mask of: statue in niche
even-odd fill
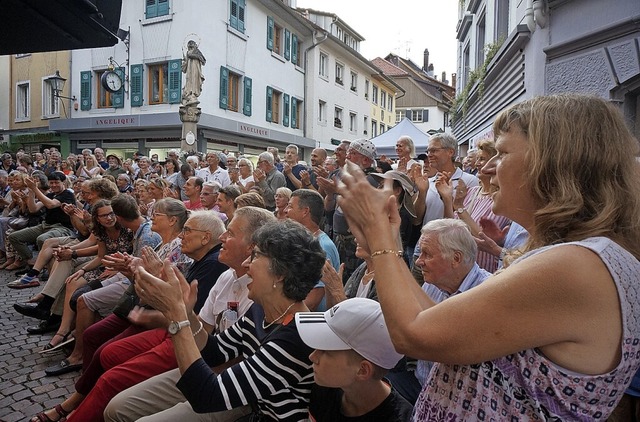
[[[185,83],[182,93],[182,98],[181,102],[183,106],[194,106],[199,103],[198,98],[200,96],[204,79],[202,68],[206,62],[205,58],[198,48],[198,44],[192,40],[187,43],[187,52],[183,54],[182,67],[182,72],[186,74]]]

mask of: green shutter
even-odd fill
[[[181,99],[181,77],[182,73],[181,66],[181,58],[176,60],[172,60],[168,62],[168,73],[169,79],[168,83],[169,93],[169,98],[168,102],[171,104],[175,104],[180,103]]]
[[[251,78],[245,77],[243,78],[244,90],[244,102],[243,113],[247,116],[251,116],[252,112],[252,82]]]
[[[268,16],[267,19],[268,20],[267,24],[267,48],[272,51],[273,51],[274,45],[274,19],[270,16]]]
[[[292,33],[291,38],[291,62],[295,64],[296,65],[298,65],[298,39],[296,35]]]
[[[238,29],[238,0],[230,0],[230,12],[229,23],[232,28],[237,29]]]
[[[246,4],[246,0],[239,0],[237,1],[238,7],[238,13],[237,17],[238,25],[237,29],[244,34],[245,30],[245,18]]]
[[[291,102],[291,127],[294,128],[298,128],[297,116],[297,112],[298,100],[292,97]]]
[[[158,9],[157,0],[146,0],[146,17],[147,19],[155,17],[159,16],[158,15]]]
[[[289,30],[285,29],[285,38],[284,43],[285,41],[284,52],[284,56],[286,60],[290,60],[290,54],[291,50],[290,46],[291,34]]]
[[[90,110],[92,105],[91,103],[92,87],[92,71],[82,71],[81,74],[81,110]]]
[[[157,16],[161,16],[168,15],[169,13],[169,0],[158,0],[157,11]]]
[[[283,95],[284,101],[284,106],[283,121],[283,125],[285,126],[289,126],[289,109],[290,97],[287,93]]]
[[[224,109],[228,109],[228,76],[229,76],[227,67],[221,66],[220,69],[220,87],[219,104],[220,108]]]
[[[139,107],[143,105],[143,65],[141,64],[131,65],[130,76],[130,83],[131,105],[133,107]]]
[[[266,121],[271,122],[273,117],[272,110],[272,104],[273,90],[271,87],[267,86],[266,91]]]
[[[112,107],[117,108],[124,108],[124,94],[125,74],[125,70],[123,66],[114,70],[117,75],[121,78],[123,84],[121,88],[116,92],[112,94]]]

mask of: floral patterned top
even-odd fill
[[[122,227],[121,226],[119,236],[115,239],[111,239],[106,233],[102,235],[97,235],[96,239],[100,242],[104,243],[106,247],[106,255],[118,252],[131,254],[132,253],[134,233],[129,229]],[[97,280],[104,270],[100,266],[99,268],[86,272],[83,276],[87,282],[91,282]]]
[[[597,253],[611,273],[617,289],[621,308],[623,330],[621,362],[609,373],[598,375],[579,374],[560,367],[548,359],[538,349],[530,349],[490,361],[472,365],[435,364],[427,382],[416,403],[414,421],[513,421],[546,420],[554,421],[575,420],[582,421],[605,420],[617,405],[640,365],[640,263],[634,256],[608,238],[596,237],[577,242],[567,243],[583,246]],[[519,259],[523,259],[559,245],[554,245],[531,251]]]

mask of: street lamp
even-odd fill
[[[48,78],[52,86],[54,93],[54,97],[68,99],[73,101],[77,100],[75,96],[71,97],[64,96],[60,94],[64,87],[66,79],[62,77],[57,69],[55,75]]]

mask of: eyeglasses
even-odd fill
[[[255,260],[257,256],[263,256],[267,257],[268,256],[266,253],[262,252],[255,248],[254,248],[251,253],[250,260],[251,263]]]
[[[100,218],[105,218],[103,219],[110,218],[115,218],[115,214],[112,210],[112,212],[104,214],[98,214],[97,217]]]
[[[154,210],[151,215],[151,219],[154,219],[157,215],[168,216],[168,214],[159,212],[155,212]]]
[[[269,161],[266,160],[259,160],[257,163],[258,165]]]
[[[441,150],[447,149],[448,148],[444,148],[440,147],[442,148],[430,148],[426,150],[426,153],[429,154],[434,154]]]
[[[203,232],[208,233],[208,230],[203,230],[190,227],[186,226],[183,226],[181,233],[186,234],[188,234],[194,231]]]

